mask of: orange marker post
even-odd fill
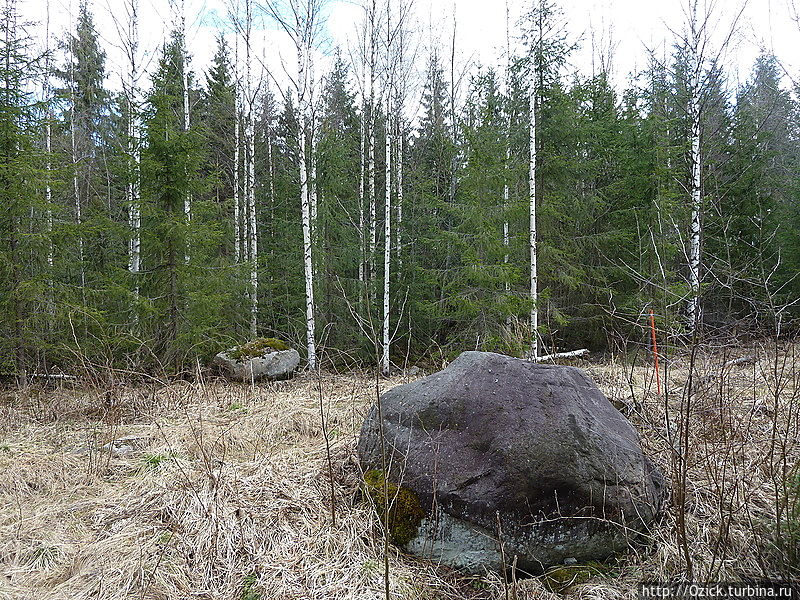
[[[652,341],[652,349],[655,361],[655,372],[657,384],[657,390],[659,397],[661,394],[660,375],[659,362],[659,358],[656,337],[656,331],[653,311],[651,307],[650,312],[650,321]]]

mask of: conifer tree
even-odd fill
[[[188,271],[185,262],[190,235],[198,235],[197,227],[189,228],[188,216],[185,211],[185,200],[197,183],[195,174],[199,166],[198,140],[195,132],[184,128],[183,107],[183,93],[184,45],[181,30],[175,30],[163,48],[158,68],[153,77],[145,118],[147,146],[143,153],[143,177],[146,202],[145,229],[147,254],[143,257],[150,277],[148,290],[153,308],[151,330],[156,337],[157,352],[164,364],[177,370],[182,361],[181,351],[189,333],[184,325],[190,284]]]
[[[46,257],[51,237],[45,216],[50,207],[45,201],[45,191],[38,183],[48,177],[36,145],[39,123],[30,89],[40,65],[30,55],[30,40],[23,36],[16,0],[4,0],[0,14],[0,131],[0,346],[5,357],[0,364],[0,373],[15,374],[24,381],[26,370],[35,364],[42,340],[38,336],[45,330],[40,318],[48,314],[37,305],[39,298],[45,298],[50,269],[41,257]]]

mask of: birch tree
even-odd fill
[[[52,172],[51,156],[52,152],[52,92],[50,80],[51,70],[50,25],[50,0],[46,4],[45,38],[44,97],[47,104],[45,118],[45,160],[46,180],[45,184],[46,222],[48,245],[47,257],[48,277],[48,299],[47,304],[50,317],[50,327],[52,327],[52,322],[55,315],[54,281],[54,256],[53,233],[52,190],[51,184]]]
[[[391,5],[387,3],[386,12],[386,32],[385,103],[387,109],[385,129],[385,191],[384,214],[384,251],[382,348],[381,371],[387,377],[390,372],[390,305],[391,227],[391,217],[392,213],[391,204],[392,146],[392,124],[389,109],[393,92],[394,75],[393,70],[394,66],[393,47],[392,43],[393,33],[391,27]]]
[[[504,83],[507,111],[507,129],[505,133],[505,160],[503,194],[503,209],[504,213],[503,230],[503,245],[506,250],[504,257],[504,265],[508,268],[509,258],[508,250],[510,243],[508,213],[510,194],[510,186],[509,182],[510,176],[511,144],[510,140],[512,124],[511,102],[510,98],[511,94],[511,56],[510,33],[510,11],[508,0],[506,0],[505,8],[506,10],[506,63]],[[510,283],[508,273],[504,276],[505,281],[504,286],[506,294],[510,291]]]
[[[687,319],[694,332],[701,318],[700,295],[702,193],[701,186],[701,177],[702,161],[700,139],[701,101],[700,97],[701,55],[701,32],[697,19],[697,0],[693,0],[690,7],[689,30],[687,38],[689,58],[688,63],[689,74],[688,89],[688,110],[690,125],[690,147],[691,181],[690,186],[691,218],[689,242],[689,277],[690,295],[687,308]]]
[[[252,64],[252,48],[251,39],[253,24],[253,0],[245,0],[246,21],[244,30],[245,58],[245,96],[246,106],[244,135],[245,139],[245,196],[247,205],[248,223],[248,248],[250,264],[250,297],[251,301],[250,332],[253,337],[257,336],[258,320],[258,240],[255,192],[255,95],[253,87]]]
[[[358,280],[361,286],[360,297],[363,296],[363,288],[365,280],[366,243],[365,228],[366,221],[365,208],[366,186],[366,157],[365,153],[366,147],[365,139],[366,135],[367,107],[367,98],[365,90],[366,61],[362,61],[361,95],[362,99],[361,106],[361,113],[359,121],[359,156],[360,166],[359,177],[358,206],[359,220],[358,225],[359,247]]]
[[[370,0],[366,14],[367,32],[367,48],[368,90],[369,97],[367,117],[368,141],[367,168],[369,191],[369,247],[368,251],[369,281],[375,280],[375,259],[377,235],[377,214],[375,150],[376,109],[375,100],[375,84],[377,33],[377,11],[376,0]],[[372,302],[372,286],[368,282],[370,303]]]
[[[298,159],[302,224],[306,319],[307,365],[309,369],[315,369],[317,364],[315,322],[314,277],[312,226],[312,200],[310,187],[307,151],[308,133],[312,118],[311,111],[312,104],[311,63],[317,37],[322,0],[287,0],[288,15],[273,3],[268,6],[271,15],[291,39],[295,47],[297,62],[297,75],[292,79],[299,106],[298,149]]]
[[[393,245],[392,236],[392,167],[393,138],[397,135],[397,159],[396,159],[398,207],[402,209],[402,133],[401,129],[404,93],[400,89],[407,81],[403,75],[403,56],[406,46],[403,34],[408,7],[405,3],[399,2],[395,23],[392,19],[392,3],[386,3],[386,53],[384,103],[387,108],[385,130],[385,182],[384,227],[383,308],[381,371],[388,376],[390,372],[390,347],[392,335],[390,329],[390,297],[391,263]],[[403,213],[398,212],[398,226]]]
[[[186,0],[181,0],[180,19],[180,29],[182,41],[182,67],[181,71],[182,81],[183,123],[183,128],[184,132],[188,132],[190,128],[189,95],[188,64],[188,59],[186,13]],[[191,192],[187,190],[184,202],[184,211],[187,222],[191,222],[192,212],[192,201]],[[185,259],[189,263],[190,245],[187,240],[186,248],[187,248]]]
[[[139,296],[139,275],[141,268],[141,247],[140,164],[141,160],[140,151],[140,103],[139,80],[142,68],[139,55],[139,0],[127,0],[125,4],[126,18],[124,28],[116,24],[127,64],[127,73],[123,80],[123,90],[126,106],[126,166],[127,170],[126,201],[128,216],[129,237],[128,252],[128,268],[133,280],[134,298]]]
[[[702,319],[701,292],[702,270],[703,203],[702,176],[704,158],[702,154],[701,126],[706,102],[710,76],[715,72],[718,61],[730,45],[739,20],[747,3],[743,1],[728,27],[721,30],[725,32],[716,55],[711,54],[710,28],[718,28],[719,24],[712,21],[715,3],[704,2],[700,4],[701,0],[689,0],[685,7],[686,27],[682,41],[687,53],[687,71],[685,84],[687,91],[687,112],[689,124],[690,170],[689,195],[691,212],[688,245],[689,295],[686,312],[689,327],[695,334]],[[702,12],[698,15],[698,10],[702,5]]]
[[[530,293],[529,297],[531,305],[530,315],[531,345],[530,355],[532,360],[536,361],[538,356],[538,280],[536,212],[537,196],[536,166],[537,158],[537,98],[539,74],[537,70],[537,61],[541,52],[541,48],[543,29],[543,11],[542,0],[533,0],[538,3],[532,14],[534,27],[529,45],[528,64],[528,98],[529,120],[529,164],[528,175],[529,197],[529,244],[530,266]]]
[[[240,205],[240,148],[241,144],[240,121],[240,98],[239,61],[238,50],[239,42],[237,34],[235,42],[234,65],[234,145],[233,168],[233,190],[234,212],[234,248],[235,262],[240,262],[242,255],[242,247]]]

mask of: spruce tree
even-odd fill
[[[145,113],[146,145],[142,158],[143,190],[143,263],[149,279],[147,291],[151,304],[149,330],[155,339],[156,354],[164,366],[177,370],[185,357],[184,353],[191,344],[193,322],[186,317],[192,306],[187,305],[196,288],[185,260],[191,238],[198,234],[195,222],[190,226],[185,210],[185,200],[189,193],[197,189],[197,172],[200,162],[198,137],[195,129],[184,129],[182,71],[185,67],[182,34],[176,30],[163,48],[157,69],[154,75]]]
[[[50,233],[47,227],[45,194],[41,182],[47,178],[42,153],[35,148],[39,125],[36,103],[29,91],[39,65],[30,55],[30,40],[22,36],[16,0],[5,0],[0,15],[0,147],[0,352],[0,374],[16,374],[24,380],[26,370],[43,360],[42,334],[46,329],[47,312],[40,302],[46,295],[50,271],[45,259],[50,242]]]

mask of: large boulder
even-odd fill
[[[248,343],[217,354],[212,363],[217,366],[232,380],[249,382],[264,379],[284,379],[290,376],[298,366],[300,362],[299,353],[281,341],[273,338],[259,338]]]
[[[514,561],[520,571],[536,574],[552,565],[605,559],[647,532],[660,511],[665,492],[664,477],[643,453],[637,433],[625,417],[615,409],[583,371],[578,368],[538,364],[493,353],[465,352],[440,372],[386,392],[380,402],[383,436],[380,431],[378,404],[372,407],[362,427],[358,450],[369,496],[389,523],[389,535],[408,552],[474,573],[501,569]],[[385,501],[387,495],[403,502],[397,505]]]

